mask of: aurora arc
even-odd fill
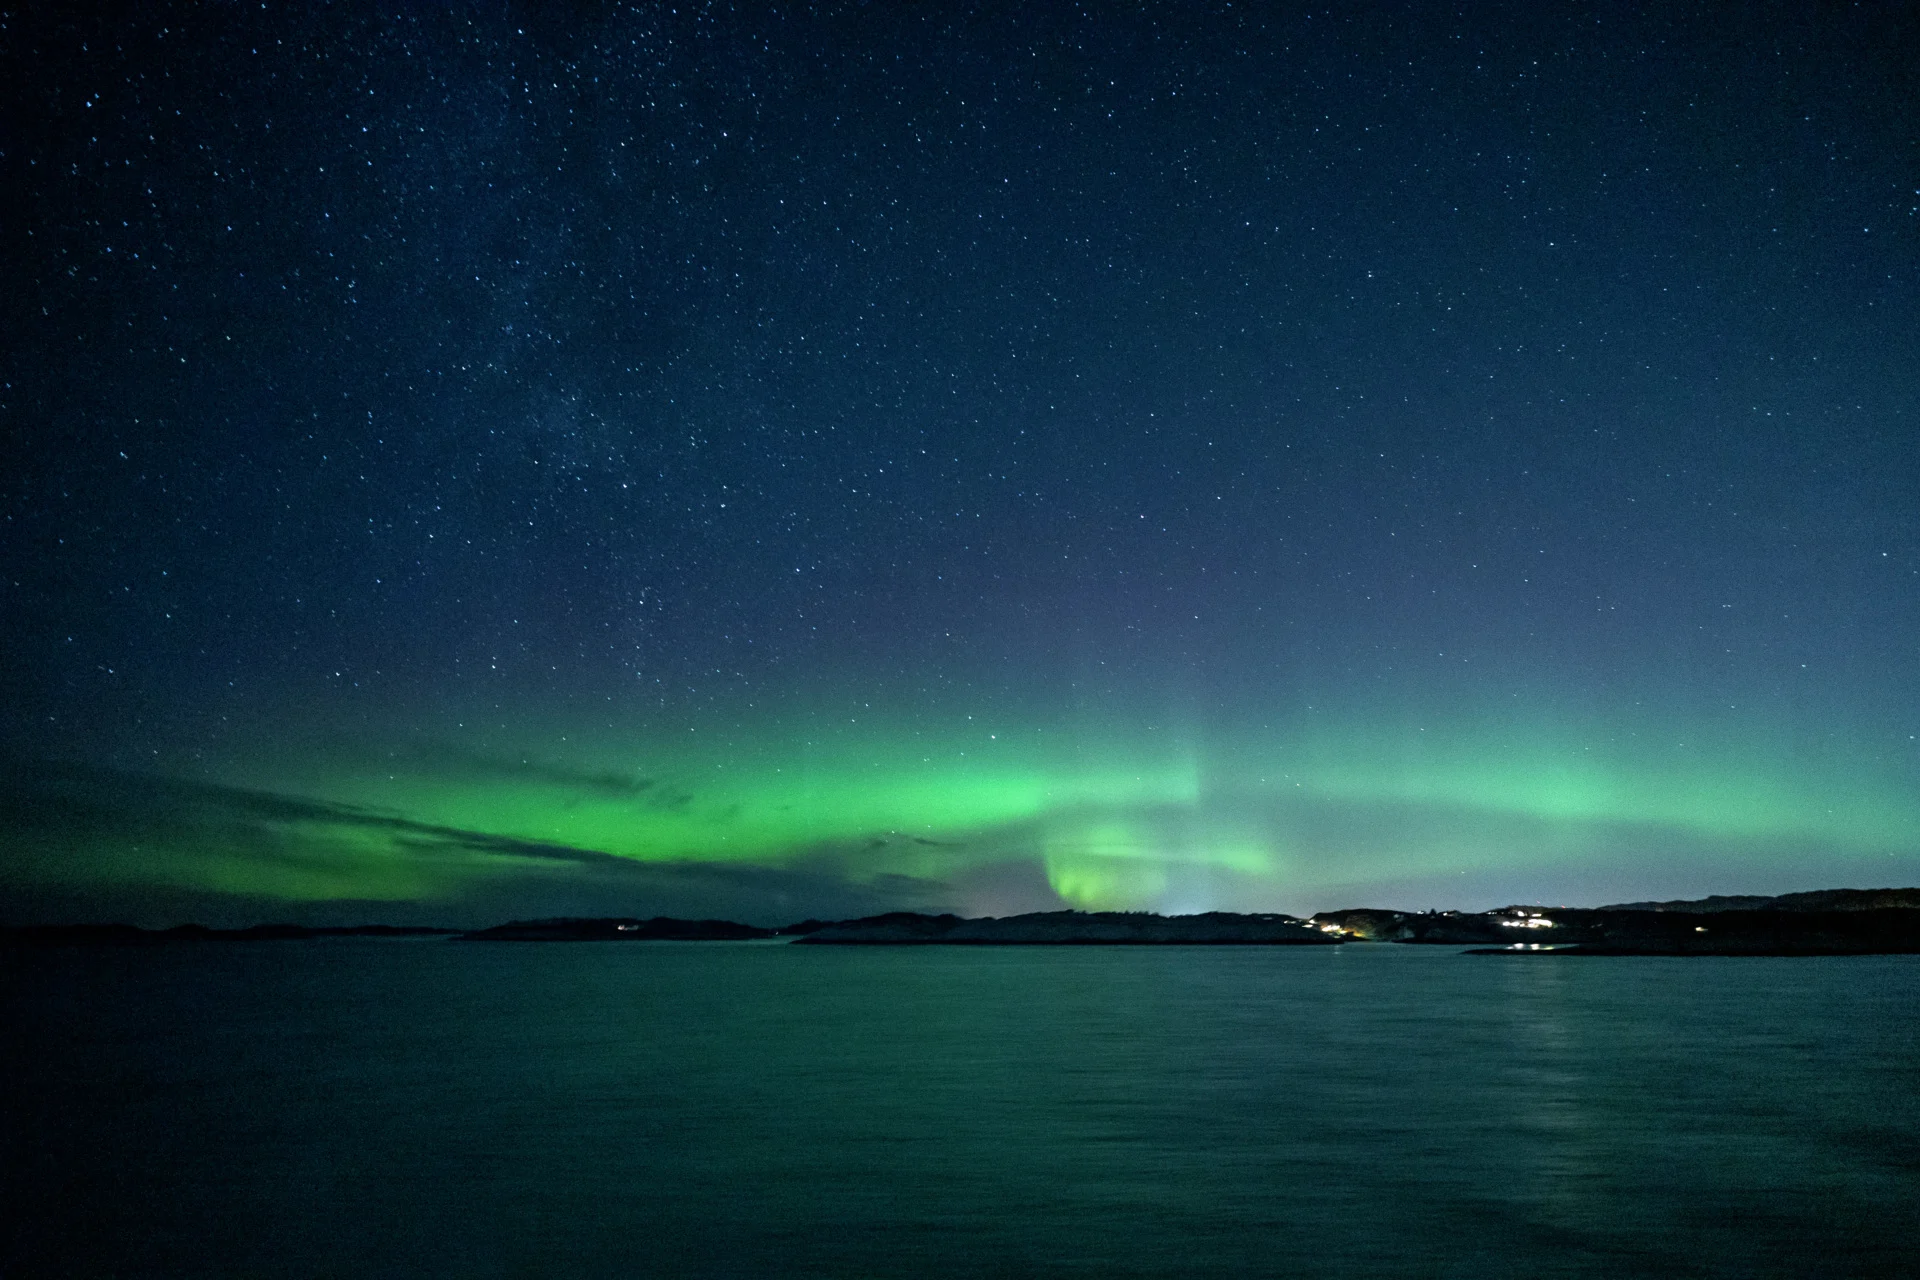
[[[1615,863],[1665,856],[1679,868],[1735,868],[1752,882],[1798,886],[1819,876],[1810,866],[1878,868],[1891,880],[1920,869],[1920,805],[1896,772],[1861,754],[1823,762],[1756,748],[1754,736],[1652,735],[1642,726],[1460,722],[1410,728],[1354,715],[1342,720],[1239,735],[1110,726],[1099,734],[1034,723],[985,731],[970,721],[944,735],[875,725],[798,742],[787,732],[715,747],[575,745],[573,755],[478,755],[423,749],[379,753],[338,747],[308,758],[260,756],[225,779],[242,794],[285,797],[293,809],[268,816],[271,840],[116,829],[85,854],[25,864],[29,877],[164,883],[181,889],[281,901],[436,901],[481,883],[561,879],[617,864],[820,869],[855,886],[886,878],[919,886],[922,905],[981,911],[997,904],[968,887],[987,868],[1026,868],[1058,903],[1090,909],[1324,909],[1327,894],[1387,890],[1471,869],[1498,882],[1605,876]]]

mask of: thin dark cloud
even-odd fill
[[[635,800],[647,795],[662,803],[685,803],[680,791],[663,789],[659,780],[625,773],[576,769],[531,757],[508,757],[471,750],[446,741],[431,741],[415,744],[406,755],[428,771],[447,773],[470,779],[537,783],[605,798]]]
[[[148,924],[192,919],[221,924],[267,920],[476,924],[532,915],[716,915],[764,924],[947,904],[950,891],[939,881],[883,873],[849,876],[847,868],[820,857],[784,868],[689,862],[646,862],[581,847],[424,822],[356,806],[66,762],[12,761],[0,768],[0,918],[19,920],[133,919]]]
[[[626,861],[613,855],[553,842],[533,841],[423,822],[363,807],[227,786],[68,763],[36,761],[10,766],[0,790],[0,821],[24,826],[116,831],[129,835],[207,824],[256,824],[264,829],[297,824],[395,833],[397,845],[418,850],[445,849],[572,862]]]

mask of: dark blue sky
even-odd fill
[[[6,12],[0,50],[11,105],[1,161],[4,489],[0,697],[16,850],[3,881],[21,911],[475,910],[554,902],[753,911],[891,903],[1322,907],[1374,893],[1422,907],[1495,898],[1785,890],[1920,871],[1916,390],[1920,390],[1920,24],[1909,7],[1542,6],[1285,11],[1263,6],[480,6],[441,11],[151,4],[130,15],[58,5]],[[260,801],[281,797],[473,837],[424,870],[415,844]],[[474,870],[500,840],[546,842],[609,872]],[[726,884],[659,885],[719,865]],[[115,797],[75,818],[74,789]]]

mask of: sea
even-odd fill
[[[343,938],[305,941],[14,948],[0,954],[0,1277],[865,1277],[1138,1276],[1593,1277],[1920,1276],[1920,956],[1823,958],[1479,957],[1452,947],[853,947],[693,943],[494,944]]]

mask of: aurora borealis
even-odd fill
[[[0,525],[0,918],[474,920],[561,913],[719,915],[765,923],[907,906],[994,914],[1051,907],[1276,910],[1610,900],[1920,882],[1920,438],[1920,184],[1911,127],[1920,36],[1898,12],[1250,11],[1234,6],[463,6],[430,15],[365,3],[316,10],[155,4],[130,17],[54,6],[8,15],[0,49],[16,126],[4,144],[4,523]]]

